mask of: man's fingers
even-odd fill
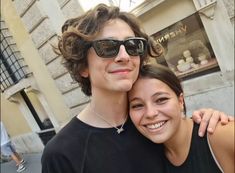
[[[193,112],[193,114],[192,119],[199,124],[200,122],[199,132],[199,136],[203,137],[206,132],[213,133],[216,127],[218,122],[220,121],[222,125],[226,125],[229,121],[234,121],[234,117],[232,116],[230,116],[222,112],[218,111],[217,111],[213,109],[204,108]]]
[[[207,121],[204,119],[202,119],[200,124],[199,129],[198,135],[201,137],[203,137],[206,131],[207,125],[208,125],[208,121]]]
[[[219,121],[221,117],[221,112],[217,111],[214,111],[208,125],[207,130],[209,133],[213,133],[215,128],[216,128],[217,124]],[[223,116],[224,120],[226,120],[225,116],[224,118]]]
[[[212,115],[212,111],[211,111],[207,110],[209,111],[204,112],[204,114],[201,120],[200,126],[199,129],[199,136],[202,137],[203,137],[206,131],[207,131],[207,127],[210,119]]]
[[[229,114],[228,119],[229,117],[229,121],[234,121],[234,116],[230,116]]]
[[[221,123],[222,125],[226,125],[229,121],[229,119],[228,115],[222,112],[220,112],[220,117]]]
[[[193,114],[192,118],[194,122],[198,123],[199,124],[200,123],[202,118],[201,117],[201,112],[199,111],[194,111]]]

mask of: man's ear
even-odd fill
[[[85,70],[84,68],[84,70],[80,72],[80,75],[85,78],[87,78],[89,75],[89,71],[87,67]]]

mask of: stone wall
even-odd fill
[[[234,83],[233,85],[227,86],[214,90],[212,90],[205,92],[197,94],[198,95],[187,96],[185,100],[186,101],[187,111],[187,115],[190,116],[191,116],[193,111],[202,108],[213,108],[224,112],[227,114],[234,116]]]
[[[234,27],[234,0],[223,0],[224,3],[226,7],[228,14],[230,18],[230,20]]]
[[[53,20],[50,16],[45,8],[45,1],[43,2],[35,0],[15,0],[14,3],[16,10],[25,26],[33,41],[39,53],[52,77],[54,80],[56,85],[60,91],[63,96],[66,105],[70,108],[71,112],[71,117],[78,113],[73,110],[81,110],[80,106],[87,102],[89,100],[81,91],[77,83],[73,81],[71,77],[68,72],[62,64],[62,57],[54,53],[52,46],[57,46],[58,35],[61,34],[56,32],[61,29],[53,28]],[[60,8],[56,11],[60,11],[65,20],[68,18],[75,17],[83,12],[81,8],[76,0],[57,0],[58,6],[51,7],[51,11],[54,8]]]

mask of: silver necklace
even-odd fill
[[[104,119],[101,115],[94,111],[96,110],[92,109],[91,105],[90,103],[90,108],[93,113],[105,122],[112,127],[116,129],[118,134],[119,134],[124,131],[124,128],[123,127],[126,121],[127,117],[127,115],[125,119],[125,120],[119,129],[117,126],[113,126],[111,123]]]

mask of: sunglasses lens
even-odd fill
[[[122,44],[124,45],[127,52],[130,56],[139,56],[144,54],[146,49],[146,40],[141,38],[131,38],[123,41],[107,39],[108,40],[98,40],[93,42],[92,45],[97,55],[103,58],[112,58],[118,55],[119,49]]]
[[[99,40],[94,42],[93,41],[93,46],[98,56],[105,58],[108,58],[113,57],[117,55],[119,50],[119,42],[115,40]]]
[[[127,40],[124,42],[125,48],[128,54],[132,56],[136,56],[143,55],[145,52],[146,43],[145,40],[141,39],[134,39],[136,38]]]

